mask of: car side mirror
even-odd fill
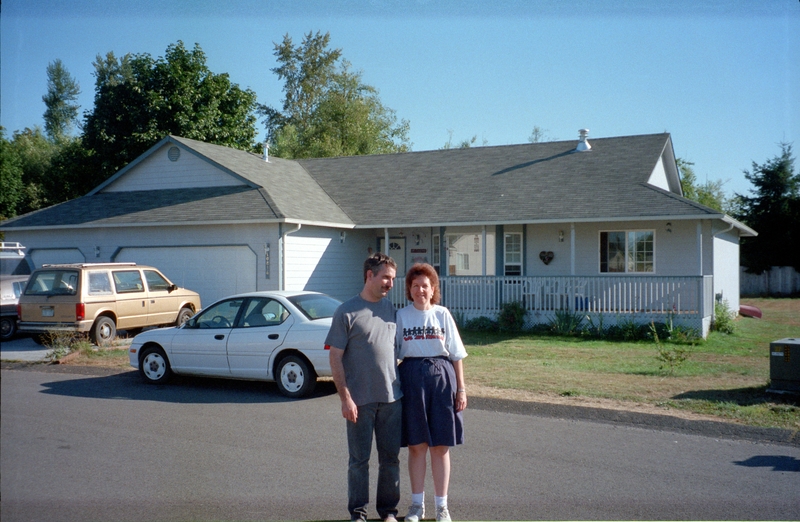
[[[172,292],[178,289],[178,287],[177,285],[173,283],[168,286],[168,291],[171,292]]]

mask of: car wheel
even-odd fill
[[[5,341],[12,339],[15,334],[17,329],[16,324],[16,317],[12,316],[6,316],[0,318],[0,340]]]
[[[175,326],[181,326],[191,318],[194,314],[191,308],[185,307],[179,311],[176,321]]]
[[[106,316],[100,316],[95,322],[90,332],[90,338],[92,342],[98,346],[109,346],[116,336],[116,326],[114,320]]]
[[[144,349],[140,360],[139,369],[140,374],[147,383],[154,384],[162,384],[168,381],[172,374],[171,367],[164,351],[158,347],[150,347]]]
[[[316,383],[316,375],[306,360],[300,357],[292,355],[284,358],[278,363],[276,374],[276,380],[280,393],[287,397],[294,398],[302,397],[311,393],[315,387]]]

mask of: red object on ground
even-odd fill
[[[744,316],[756,318],[762,318],[762,313],[760,309],[754,306],[746,305],[740,305],[739,313]]]

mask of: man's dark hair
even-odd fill
[[[389,256],[380,252],[376,252],[368,257],[365,261],[363,269],[364,281],[366,282],[367,278],[367,274],[370,270],[374,275],[377,275],[383,265],[387,265],[397,270],[397,263]]]

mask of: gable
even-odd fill
[[[187,188],[199,188],[237,186],[246,185],[242,180],[223,171],[203,158],[194,154],[190,151],[171,143],[162,141],[159,147],[126,170],[122,176],[115,178],[108,184],[102,188],[101,192],[118,192],[164,190]]]

